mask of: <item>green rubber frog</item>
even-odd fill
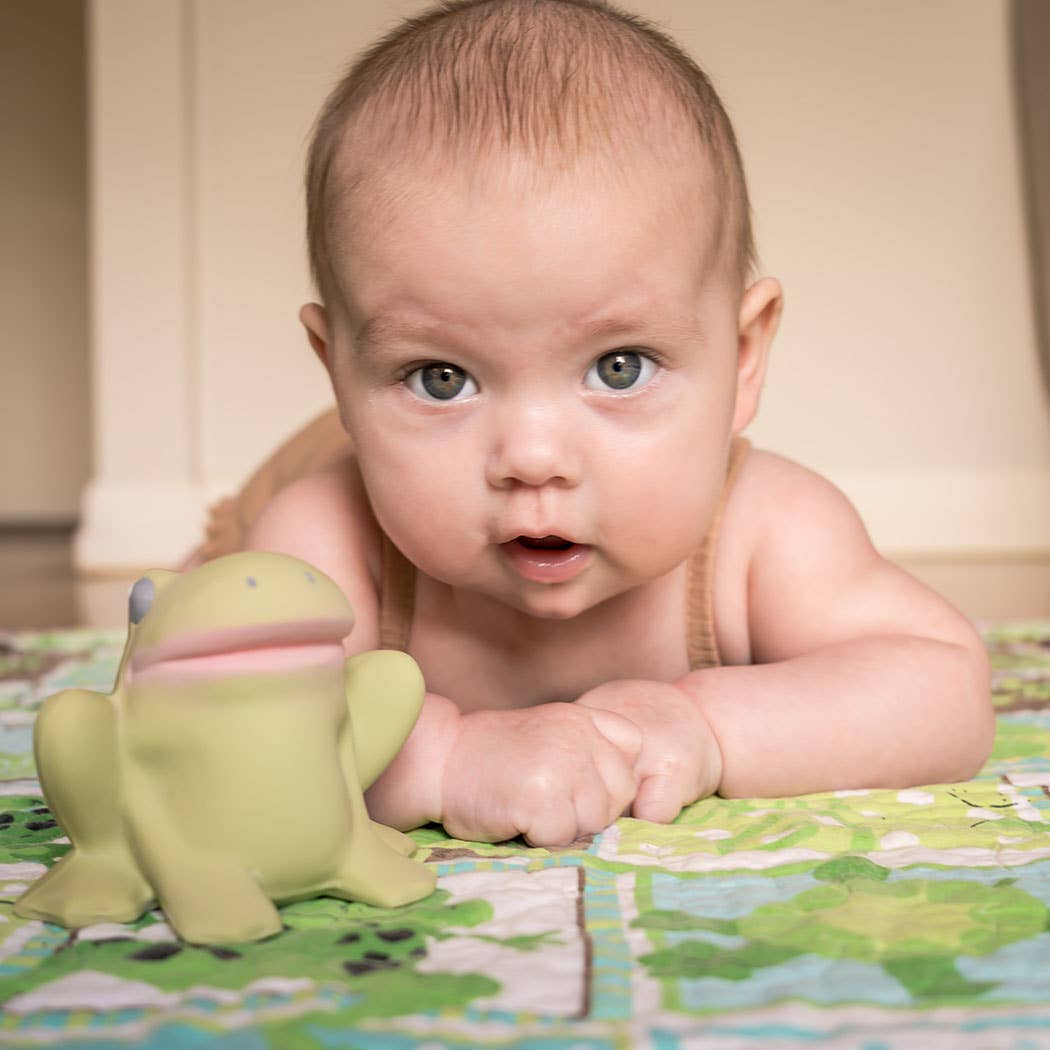
[[[434,888],[435,872],[410,858],[413,840],[368,818],[362,793],[392,760],[416,722],[425,691],[419,668],[406,653],[376,650],[345,659],[341,641],[353,628],[353,611],[334,581],[303,561],[276,553],[242,552],[214,560],[186,574],[151,569],[130,590],[128,639],[110,696],[75,688],[50,696],[41,707],[33,736],[37,767],[46,802],[73,844],[69,852],[17,901],[16,913],[74,927],[105,921],[132,921],[157,901],[180,936],[193,944],[256,940],[281,931],[276,904],[324,894],[391,908],[421,898]]]

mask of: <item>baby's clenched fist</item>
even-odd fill
[[[634,769],[643,738],[631,721],[609,710],[592,710],[569,703],[551,703],[523,709],[477,711],[463,716],[458,733],[448,753],[442,777],[442,822],[450,835],[468,840],[501,841],[521,835],[533,846],[567,845],[583,835],[598,832],[619,818],[634,799],[639,784]]]
[[[641,733],[642,745],[633,769],[640,784],[630,812],[633,817],[664,823],[673,820],[685,805],[714,793],[718,788],[722,773],[722,755],[717,739],[695,702],[682,690],[670,683],[639,680],[621,680],[607,683],[588,691],[575,703],[580,707],[620,715],[634,724]]]

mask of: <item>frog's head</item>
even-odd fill
[[[351,631],[354,621],[350,604],[332,579],[307,563],[287,555],[251,551],[224,556],[183,574],[152,569],[134,583],[129,594],[129,635],[118,678],[128,682],[150,678],[194,678],[250,672],[275,672],[344,658],[341,642]]]

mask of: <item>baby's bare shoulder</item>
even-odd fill
[[[905,633],[967,642],[972,631],[964,618],[941,597],[877,552],[857,510],[843,491],[822,475],[786,458],[767,451],[751,450],[727,503],[721,541],[727,545],[727,562],[741,584],[751,658],[757,662],[786,659],[826,645],[866,635]]]
[[[845,514],[860,523],[860,519],[846,495],[826,477],[784,456],[759,448],[751,448],[744,461],[726,507],[726,518],[744,518],[751,523],[750,533],[757,540],[770,530],[788,528],[802,510],[806,510],[806,517]]]
[[[354,457],[350,456],[331,467],[296,480],[277,492],[265,506],[249,530],[246,540],[246,548],[277,551],[302,558],[326,573],[343,589],[355,610],[356,625],[352,636],[354,651],[376,647],[378,638],[378,593],[381,563],[381,535],[370,506]]]
[[[737,664],[753,662],[760,642],[755,636],[755,566],[768,557],[790,557],[792,522],[805,514],[798,509],[801,501],[831,498],[832,485],[819,475],[784,457],[759,448],[750,448],[727,499],[719,532],[714,579],[715,620],[720,651],[725,662]]]

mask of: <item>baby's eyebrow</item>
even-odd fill
[[[569,326],[568,331],[573,339],[583,343],[595,342],[600,340],[609,342],[623,338],[635,340],[644,345],[663,341],[684,342],[695,340],[698,334],[696,320],[664,315],[656,311],[650,313],[615,315]]]
[[[613,316],[570,326],[569,330],[575,338],[585,341],[595,340],[601,338],[611,338],[644,332],[653,328],[652,318],[629,316],[618,317]]]
[[[414,321],[382,315],[376,315],[366,320],[353,334],[352,342],[355,349],[366,354],[374,354],[390,344],[402,340],[434,335],[441,330],[441,326],[431,323]]]
[[[682,320],[665,317],[655,320],[651,314],[612,316],[567,325],[565,331],[571,340],[583,342],[629,336],[645,338],[661,337],[676,339],[695,337],[695,325]],[[446,327],[436,322],[417,321],[380,314],[367,319],[353,334],[352,342],[355,350],[368,355],[381,353],[384,348],[399,341],[425,338],[439,343],[446,337]]]

